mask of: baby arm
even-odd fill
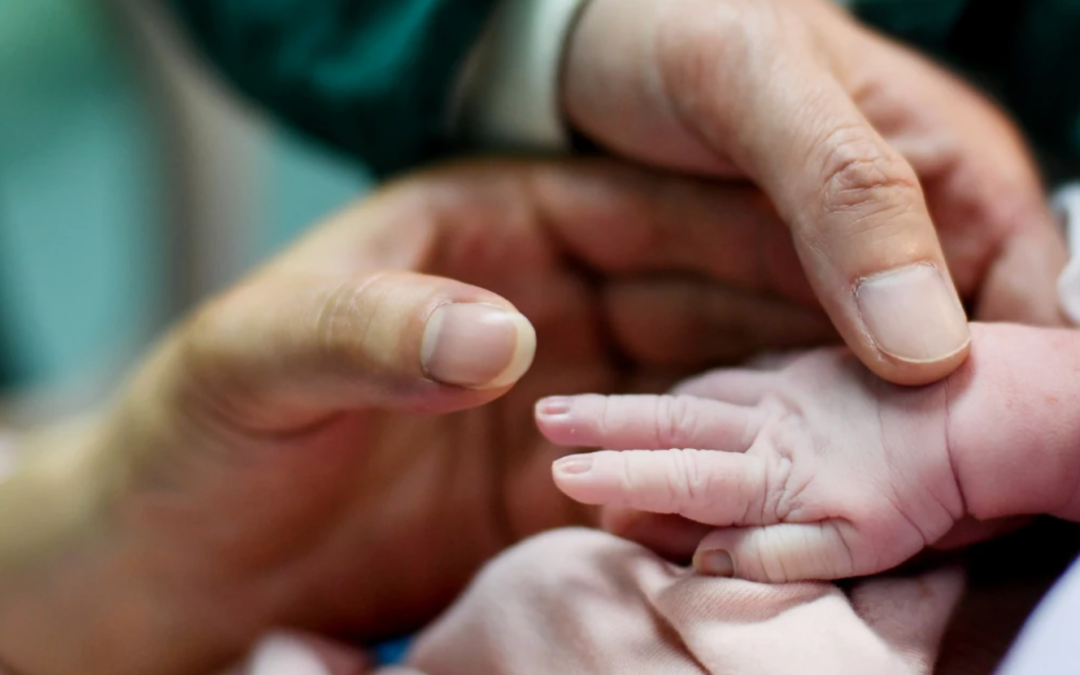
[[[580,502],[675,514],[718,528],[698,546],[698,565],[762,582],[845,577],[875,573],[896,566],[944,536],[962,517],[990,518],[1043,512],[1080,521],[1080,332],[1047,330],[1004,325],[974,325],[972,359],[947,380],[922,388],[900,388],[875,378],[844,350],[817,350],[792,359],[771,370],[721,370],[684,383],[669,396],[577,397],[544,400],[536,412],[542,432],[555,443],[612,448],[605,452],[571,456],[556,463],[553,476],[561,489]]]

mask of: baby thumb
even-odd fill
[[[805,580],[822,580],[846,578],[861,573],[845,541],[844,525],[830,522],[809,524],[779,524],[761,527],[718,529],[706,536],[699,544],[693,560],[694,567],[699,573],[711,576],[735,577],[751,581],[770,583],[783,583]]]

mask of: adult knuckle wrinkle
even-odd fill
[[[823,206],[827,212],[874,212],[905,207],[920,190],[919,184],[914,172],[901,157],[885,148],[877,140],[867,137],[863,132],[847,129],[832,133],[824,143],[825,149],[823,169]]]
[[[345,282],[329,290],[319,304],[314,317],[314,333],[317,351],[327,360],[339,360],[344,358],[352,362],[359,362],[365,360],[363,348],[371,318],[376,311],[364,311],[371,296],[370,281],[359,285],[352,282]]]

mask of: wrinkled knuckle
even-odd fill
[[[657,417],[657,437],[659,445],[674,448],[684,444],[683,439],[692,436],[697,423],[692,401],[688,396],[664,395],[660,399],[660,413]]]
[[[843,128],[828,135],[821,143],[822,207],[826,213],[844,213],[863,220],[886,214],[891,211],[902,212],[921,200],[921,188],[916,174],[902,157],[888,148],[879,140],[870,136],[868,130]]]
[[[379,305],[386,301],[373,291],[372,281],[358,283],[351,281],[342,283],[329,289],[319,298],[312,315],[313,328],[314,352],[319,359],[329,362],[343,362],[364,366],[369,359],[365,347],[373,316],[377,314]]]
[[[696,509],[705,508],[711,504],[714,494],[710,475],[702,470],[700,454],[706,451],[701,451],[694,449],[682,449],[677,453],[680,458],[681,470],[681,482],[680,489],[687,503]]]
[[[668,461],[664,477],[667,496],[667,506],[663,509],[667,512],[678,512],[681,508],[688,499],[692,500],[693,496],[689,487],[689,481],[685,454],[679,450],[672,450],[667,455]]]
[[[639,492],[640,482],[636,475],[635,463],[632,461],[622,461],[620,474],[617,480],[619,489],[618,492],[623,495],[633,495]],[[629,504],[620,504],[624,506]]]
[[[859,572],[858,558],[847,531],[840,529],[836,523],[829,523],[833,547],[839,553],[831,570],[831,575],[836,578],[845,578],[854,576]]]
[[[758,532],[757,546],[744,546],[739,552],[739,558],[736,562],[737,569],[741,566],[753,570],[758,570],[762,580],[771,583],[787,583],[791,578],[789,571],[791,564],[788,551],[800,551],[798,547],[787,547],[784,539],[784,535],[779,528],[765,527]],[[781,553],[766,554],[773,551]]]

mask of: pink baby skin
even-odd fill
[[[844,349],[817,350],[771,362],[758,369],[721,369],[686,381],[664,396],[574,396],[540,401],[536,418],[545,436],[559,445],[605,448],[599,452],[572,455],[554,463],[555,482],[568,496],[583,503],[681,516],[716,528],[700,544],[694,561],[700,571],[757,581],[776,582],[861,576],[888,570],[946,538],[972,540],[994,533],[999,519],[1038,513],[1080,521],[1080,331],[972,324],[972,354],[964,366],[940,383],[918,388],[897,387],[875,377]]]

